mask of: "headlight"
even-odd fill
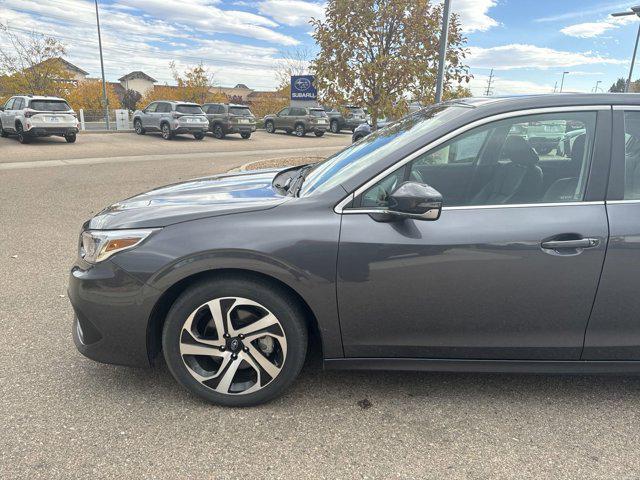
[[[98,263],[108,258],[114,254],[134,247],[140,243],[157,229],[137,229],[135,230],[89,230],[82,232],[81,236],[80,253],[80,257],[89,263]]]

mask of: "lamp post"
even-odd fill
[[[629,73],[627,81],[625,85],[625,92],[629,91],[632,75],[634,67],[635,61],[638,45],[640,38],[640,24],[638,30],[636,37]],[[618,17],[635,15],[640,17],[640,6],[635,6],[630,8],[631,11],[619,12],[611,14],[614,17]]]
[[[109,108],[106,90],[106,85],[104,69],[103,56],[99,16],[98,5],[98,0],[95,0],[96,19],[99,45],[100,60],[101,68],[102,79],[103,95],[103,100],[105,119],[107,131],[110,129],[109,120],[108,108]]]
[[[595,92],[593,93],[598,93],[599,88],[600,89],[599,85],[603,82],[600,80],[599,79],[596,83],[593,91]]]
[[[445,0],[444,3],[443,9],[442,30],[440,38],[439,60],[435,98],[435,102],[438,103],[442,100],[444,81],[444,76],[446,59],[446,55],[448,39],[448,29],[450,14],[450,0]]]
[[[562,75],[561,83],[559,92],[562,93],[563,89],[565,75],[571,73],[568,71],[564,71]]]

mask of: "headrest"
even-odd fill
[[[584,156],[585,148],[586,134],[579,134],[575,139],[573,145],[571,149],[571,162],[577,162],[582,163]]]
[[[523,137],[512,135],[513,136],[508,136],[502,148],[501,158],[509,159],[511,162],[516,164],[530,166],[537,164],[539,160],[539,157],[527,141]]]

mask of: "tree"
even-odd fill
[[[339,0],[328,0],[325,20],[312,19],[314,30],[313,36],[321,50],[312,63],[323,100],[336,104],[347,103],[361,104],[367,108],[374,122],[383,116],[396,117],[407,110],[407,97],[425,103],[432,103],[435,95],[439,42],[442,13],[442,4],[432,5],[429,0],[353,0],[346,2]],[[462,34],[458,17],[454,14],[450,20],[447,59],[445,74],[445,93],[457,85],[470,80],[468,69],[464,64],[466,39]]]
[[[210,97],[210,91],[213,86],[214,75],[208,69],[204,67],[202,63],[185,69],[184,73],[180,74],[177,70],[174,62],[170,62],[170,68],[178,87],[183,90],[183,100],[202,104],[208,101]]]
[[[275,64],[275,68],[276,78],[279,84],[279,89],[290,87],[290,80],[291,76],[311,74],[311,66],[312,52],[306,47],[299,47],[291,50],[287,50]]]
[[[121,103],[122,108],[129,110],[136,110],[138,104],[142,98],[142,95],[138,92],[131,89],[127,89],[122,96],[120,100],[120,105]]]
[[[76,110],[83,109],[86,111],[97,111],[101,113],[104,111],[102,82],[99,80],[87,80],[78,83],[77,86],[70,88],[66,96],[68,103]],[[107,84],[106,89],[108,103],[111,108],[115,108],[120,104],[120,100],[112,85]]]
[[[261,92],[251,103],[251,111],[257,118],[261,118],[270,113],[275,113],[289,105],[290,99],[289,89],[281,89],[275,92]]]
[[[7,98],[12,95],[22,93],[28,93],[36,95],[51,95],[64,96],[73,82],[70,74],[60,59],[67,52],[63,43],[59,42],[56,38],[35,32],[23,35],[19,35],[11,31],[8,26],[0,23],[0,32],[5,39],[4,45],[0,45],[0,97]]]
[[[609,92],[616,93],[621,93],[625,91],[626,80],[623,78],[618,78],[612,85],[609,90]]]

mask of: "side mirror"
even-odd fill
[[[379,214],[373,214],[380,218],[373,218],[379,221],[392,221],[396,220],[409,219],[433,221],[438,219],[441,213],[443,201],[442,195],[435,189],[428,185],[411,181],[400,184],[388,197],[389,204],[388,208]]]
[[[5,107],[4,106],[0,106],[0,111],[5,111]]]

